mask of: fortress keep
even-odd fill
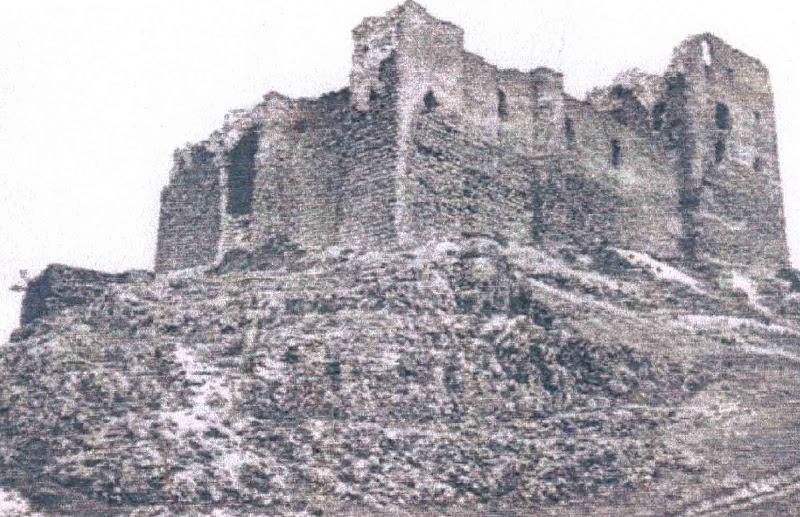
[[[774,269],[788,263],[772,94],[768,71],[762,64],[708,33],[688,38],[676,50],[663,77],[631,72],[620,75],[611,87],[592,90],[584,102],[564,93],[562,74],[544,67],[528,72],[500,69],[464,49],[462,28],[436,19],[411,0],[381,17],[367,18],[353,32],[355,48],[349,88],[314,99],[290,99],[272,92],[252,110],[234,113],[209,139],[176,152],[169,184],[162,193],[156,268],[160,272],[216,263],[231,249],[255,249],[272,237],[285,237],[310,250],[336,245],[352,248],[402,248],[479,233],[533,245],[617,246],[692,265],[714,262],[735,267]]]

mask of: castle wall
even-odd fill
[[[422,112],[434,110],[456,116],[461,112],[463,105],[463,91],[459,82],[463,69],[463,30],[456,26],[433,18],[425,10],[414,4],[407,3],[401,6],[402,14],[398,22],[399,34],[397,54],[397,65],[399,77],[397,104],[398,130],[398,155],[396,172],[397,204],[395,225],[398,231],[398,242],[405,246],[415,244],[414,229],[418,224],[413,215],[413,204],[417,202],[413,194],[419,185],[415,184],[409,162],[412,152],[412,134],[415,120]]]
[[[353,109],[348,90],[327,95],[318,100],[284,101],[271,104],[266,112],[256,184],[257,208],[254,233],[256,241],[261,242],[278,234],[283,234],[306,249],[317,249],[343,242],[353,246],[369,246],[385,244],[394,238],[395,183],[397,123],[393,107],[396,102],[396,73],[391,56],[382,63],[379,85],[362,109]]]
[[[588,245],[605,244],[640,250],[664,258],[676,258],[678,254],[677,242],[681,231],[680,219],[677,209],[679,203],[678,184],[664,154],[647,132],[624,126],[610,115],[597,112],[590,105],[567,98],[563,114],[570,122],[571,133],[567,143],[567,153],[559,172],[554,173],[547,183],[545,198],[545,225],[548,237]],[[619,155],[614,157],[615,146]]]
[[[369,18],[353,31],[355,46],[350,88],[315,99],[293,100],[271,93],[254,110],[238,113],[204,143],[178,153],[169,186],[163,191],[156,268],[161,271],[214,263],[234,248],[253,249],[277,236],[285,236],[308,251],[337,244],[355,248],[416,246],[430,240],[453,240],[467,234],[482,234],[520,242],[567,243],[583,246],[615,246],[643,251],[660,258],[703,262],[711,258],[734,264],[773,267],[787,261],[772,95],[767,71],[760,63],[710,36],[693,37],[680,46],[665,77],[633,71],[621,75],[613,86],[595,89],[583,103],[564,95],[562,74],[542,67],[530,72],[499,69],[463,49],[463,30],[433,17],[411,1],[380,17]]]
[[[422,242],[430,240],[448,241],[458,238],[462,231],[468,231],[464,202],[468,192],[463,180],[468,170],[473,169],[488,177],[494,175],[494,166],[486,151],[471,143],[455,126],[452,121],[446,121],[439,113],[428,113],[417,117],[411,131],[413,135],[409,144],[407,164],[408,170],[407,195],[411,200],[408,210],[410,226],[407,230],[412,239]]]
[[[258,206],[254,232],[255,242],[262,242],[279,234],[286,236],[306,249],[320,248],[332,244],[338,235],[341,218],[337,212],[342,198],[342,175],[338,154],[341,149],[341,138],[338,134],[347,100],[342,94],[332,94],[317,100],[293,101],[282,106],[273,106],[266,115],[267,125],[263,133],[258,160],[256,191]]]
[[[221,224],[220,237],[217,243],[217,260],[231,249],[251,247],[253,208],[255,201],[254,183],[256,174],[255,158],[258,153],[261,126],[248,121],[245,125],[232,132],[227,133],[225,138],[217,133],[209,144],[209,149],[215,153],[215,161],[220,172],[220,185],[221,195],[220,204]]]
[[[255,158],[256,172],[254,183],[254,193],[252,227],[252,241],[256,244],[278,236],[285,236],[294,240],[298,239],[300,221],[299,206],[292,201],[302,195],[292,164],[294,160],[294,148],[297,138],[296,132],[293,128],[298,117],[295,104],[292,100],[275,94],[268,94],[261,106],[261,134],[258,153]]]
[[[234,114],[209,140],[178,153],[169,186],[163,191],[156,270],[165,271],[215,263],[232,249],[253,249],[279,235],[287,237],[305,249],[313,250],[343,242],[355,247],[386,245],[396,239],[397,153],[399,131],[397,121],[398,71],[391,55],[380,65],[378,93],[373,92],[364,110],[352,107],[350,92],[345,90],[315,99],[293,100],[271,93],[253,111]]]
[[[346,224],[346,234],[358,244],[366,239],[384,241],[383,235],[399,244],[413,245],[413,222],[411,205],[415,202],[412,194],[417,188],[408,172],[412,129],[415,117],[423,110],[436,109],[457,114],[461,109],[463,96],[459,82],[463,65],[463,31],[454,25],[435,19],[417,4],[407,3],[389,12],[384,18],[369,18],[353,31],[356,50],[351,80],[352,101],[357,110],[371,115],[372,127],[364,128],[373,135],[361,134],[358,122],[349,136],[354,146],[369,153],[366,166],[353,164],[354,174],[348,176],[346,187],[354,190],[353,201],[345,211],[345,217],[352,222],[367,221],[369,225],[379,224],[375,232],[362,225]],[[388,125],[396,129],[390,139],[384,139],[383,129]],[[381,78],[381,72],[391,75],[390,82]],[[379,113],[375,114],[375,104],[382,99]],[[393,161],[391,171],[383,168],[389,161]],[[384,213],[387,208],[394,210],[391,216]],[[366,204],[357,202],[366,198]],[[364,209],[377,211],[365,213]]]
[[[349,96],[346,91],[325,95],[320,100],[307,101],[301,112],[302,118],[295,126],[300,133],[294,155],[294,170],[304,194],[294,201],[300,206],[301,218],[300,233],[303,237],[296,241],[307,250],[324,247],[337,243],[342,223],[343,182],[346,175],[342,165],[342,150],[346,144],[342,132],[343,128],[347,126],[346,119],[349,108]]]
[[[404,122],[410,123],[427,93],[432,91],[439,109],[457,113],[461,112],[463,104],[463,93],[460,81],[464,67],[464,59],[463,30],[453,24],[436,19],[418,6],[408,4],[400,8],[404,10],[398,21],[398,38],[396,51],[398,72],[400,77],[398,107],[402,127]]]
[[[343,220],[340,233],[342,244],[350,247],[385,246],[395,242],[397,237],[396,221],[398,200],[397,169],[399,149],[398,136],[400,131],[397,111],[399,75],[395,57],[392,53],[381,62],[377,79],[379,84],[364,107],[347,111],[342,136],[342,144],[339,150],[342,175],[342,191],[341,212]]]
[[[498,91],[503,93],[505,104],[498,126],[498,139],[499,145],[513,149],[521,153],[535,155],[534,137],[535,125],[534,116],[537,106],[536,94],[531,76],[517,70],[499,70],[498,75]]]
[[[465,127],[473,128],[479,138],[489,141],[496,141],[498,136],[499,116],[499,88],[498,69],[477,55],[466,52],[463,55],[463,67],[460,82],[462,93],[462,110],[461,114]]]
[[[411,231],[416,241],[458,239],[464,234],[479,234],[531,243],[532,237],[536,195],[538,178],[531,158],[497,146],[486,140],[475,138],[474,133],[462,130],[458,120],[436,113],[428,113],[417,118],[414,125],[408,172],[411,182],[410,196],[413,200],[409,210],[413,224]]]
[[[692,238],[692,256],[699,261],[713,259],[736,264],[771,267],[788,262],[777,150],[773,99],[767,70],[760,62],[732,48],[714,36],[704,35],[689,39],[676,50],[668,75],[681,78],[685,84],[682,106],[678,107],[681,124],[685,126],[681,143],[682,171],[685,176],[687,197],[695,212],[689,220],[686,231]],[[724,105],[723,113],[718,114],[718,105]]]
[[[220,171],[215,161],[215,156],[202,145],[197,145],[176,153],[170,184],[162,191],[157,250],[155,266],[156,271],[165,271],[186,268],[208,264],[215,260],[221,227],[221,202]]]
[[[564,154],[567,149],[565,105],[566,97],[564,91],[562,74],[546,68],[538,68],[530,73],[536,102],[532,124],[534,129],[532,148],[533,154],[539,156],[556,156]]]
[[[529,73],[511,69],[500,69],[488,64],[481,58],[469,53],[464,53],[464,66],[461,79],[463,101],[461,114],[466,131],[474,131],[477,137],[490,141],[495,145],[511,149],[515,152],[532,156],[540,156],[558,154],[564,151],[563,82],[561,74],[545,69],[538,69]]]
[[[49,266],[36,277],[33,281],[29,282],[22,304],[20,322],[23,326],[52,315],[71,307],[84,306],[102,298],[107,292],[108,285],[117,284],[147,282],[152,281],[153,274],[145,271],[131,271],[115,274],[103,273],[87,269],[71,267],[55,264]]]

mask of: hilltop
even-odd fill
[[[663,76],[627,72],[581,101],[564,94],[562,73],[546,69],[503,70],[464,50],[464,31],[409,1],[382,16],[367,18],[356,28],[350,86],[314,99],[291,99],[273,92],[251,110],[239,110],[206,140],[176,151],[169,183],[162,192],[155,270],[110,274],[53,264],[27,283],[20,327],[0,350],[0,514],[15,516],[139,517],[541,515],[688,516],[797,514],[800,490],[796,445],[800,403],[800,272],[789,269],[770,75],[763,64],[710,34],[693,35],[678,45]]]

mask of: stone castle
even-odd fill
[[[214,264],[233,249],[254,250],[278,235],[310,250],[336,246],[358,249],[412,247],[469,235],[485,235],[532,245],[615,246],[690,265],[713,263],[755,269],[780,267],[788,262],[777,151],[775,117],[769,75],[764,65],[709,34],[690,37],[677,47],[667,71],[660,77],[636,71],[621,74],[613,85],[592,91],[583,101],[565,94],[562,74],[544,67],[527,72],[497,68],[463,48],[463,29],[433,17],[411,0],[382,17],[367,18],[353,32],[355,47],[349,88],[314,99],[291,99],[272,92],[252,110],[234,113],[207,141],[177,151],[169,183],[162,195],[156,271],[165,271]]]

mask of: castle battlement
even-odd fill
[[[231,249],[253,249],[272,237],[285,236],[308,250],[340,245],[355,248],[414,246],[432,240],[455,240],[466,234],[494,235],[525,244],[615,246],[645,252],[660,258],[698,263],[712,260],[737,266],[774,268],[788,262],[776,142],[774,107],[768,72],[764,65],[708,33],[690,37],[676,48],[667,71],[660,77],[633,70],[620,74],[611,86],[594,89],[583,102],[564,93],[563,74],[543,67],[528,72],[500,69],[464,49],[463,29],[433,17],[410,0],[381,17],[367,18],[353,30],[354,52],[349,88],[314,99],[291,99],[271,92],[254,109],[235,113],[208,140],[177,152],[169,185],[163,190],[156,270],[165,271],[216,263]]]

